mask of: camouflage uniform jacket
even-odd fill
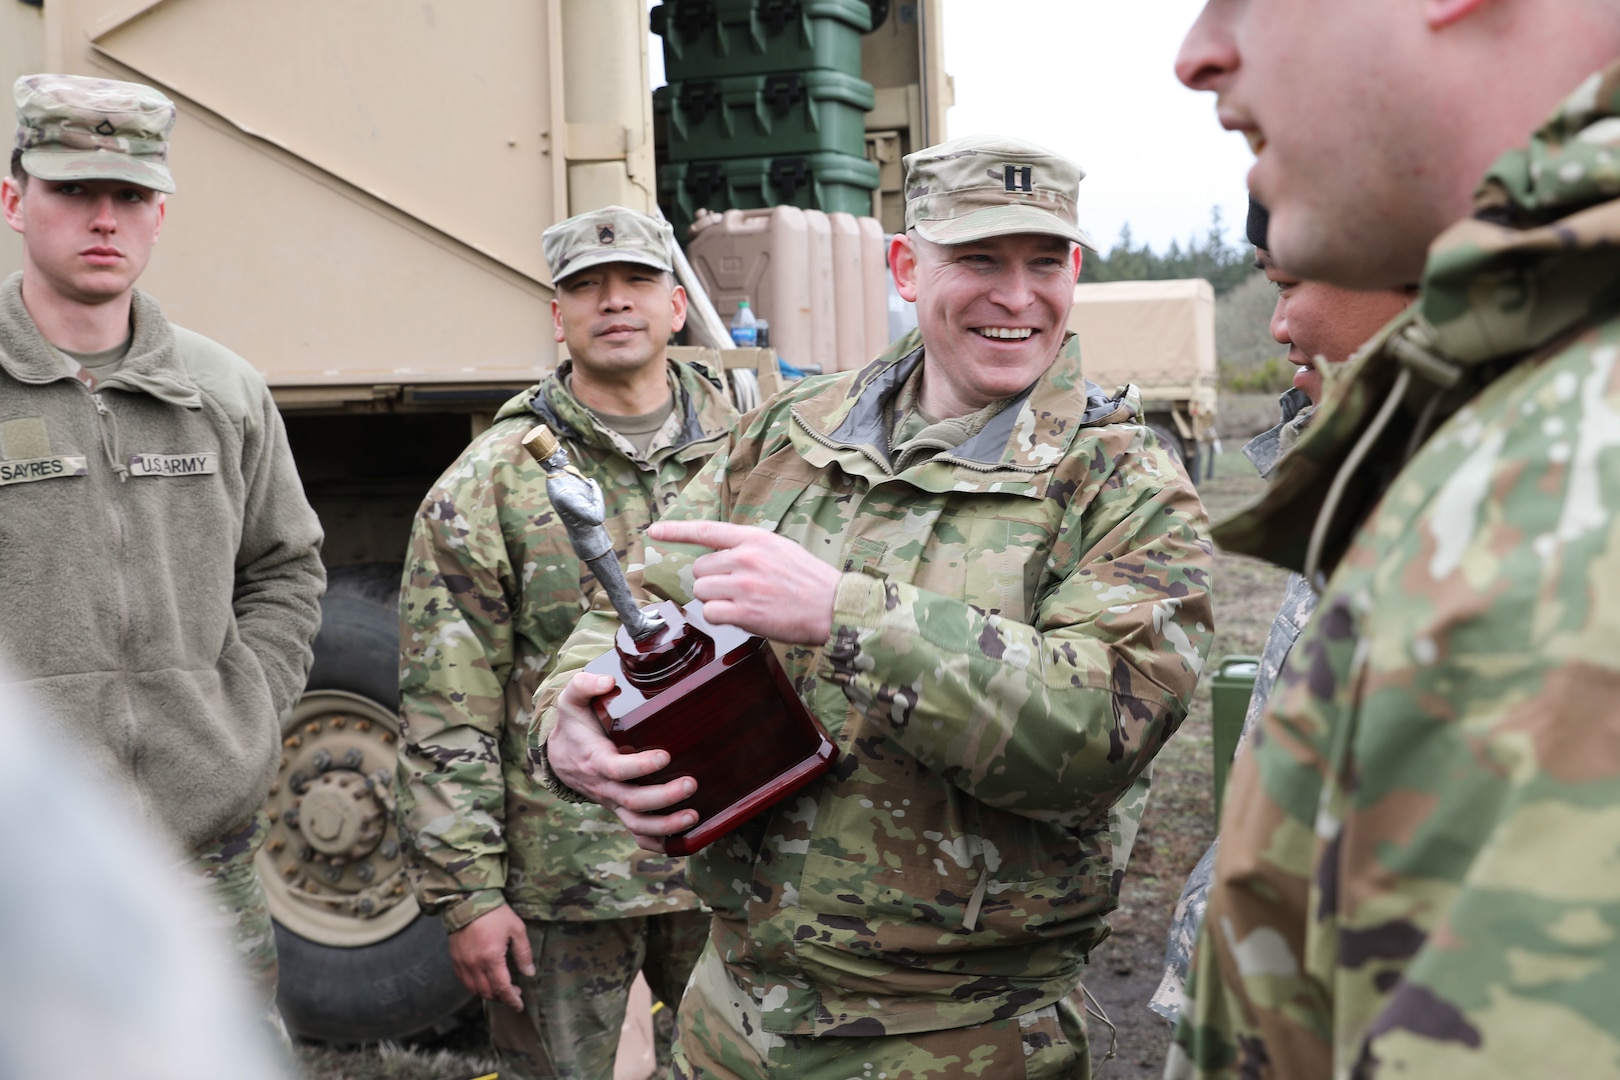
[[[1620,779],[1620,363],[1620,213],[1614,164],[1620,152],[1620,63],[1585,83],[1523,149],[1502,156],[1477,192],[1477,214],[1439,236],[1432,247],[1417,308],[1376,337],[1333,391],[1259,505],[1217,530],[1225,543],[1300,567],[1300,534],[1318,510],[1353,527],[1383,474],[1400,470],[1349,545],[1279,681],[1252,747],[1234,771],[1214,885],[1168,1077],[1620,1076],[1614,989],[1620,976]],[[1319,493],[1357,440],[1368,446],[1366,489],[1325,507]],[[1430,401],[1439,427],[1402,466]]]
[[[1197,930],[1203,921],[1219,843],[1218,835],[1191,872],[1176,906],[1166,945],[1165,972],[1148,1008],[1173,1023],[1178,1019]],[[1237,749],[1238,753],[1254,731],[1286,658],[1315,609],[1316,594],[1301,573],[1289,574],[1282,603],[1268,634],[1248,705]],[[1278,398],[1283,417],[1278,424],[1250,440],[1241,450],[1263,478],[1269,478],[1283,454],[1298,440],[1315,409],[1306,393],[1293,387]]]
[[[718,915],[710,945],[760,1006],[766,1032],[811,1035],[901,1034],[965,1026],[1039,1009],[1074,990],[1089,950],[1104,937],[1146,795],[1149,762],[1183,719],[1210,641],[1209,549],[1201,504],[1185,475],[1134,416],[1134,390],[1111,398],[1083,379],[1072,336],[1048,372],[967,440],[894,471],[884,414],[923,354],[915,331],[863,370],[805,380],[745,419],[745,429],[688,489],[669,517],[734,521],[772,529],[842,569],[829,640],[819,647],[778,647],[789,676],[843,753],[832,774],[689,859],[694,890]],[[647,590],[686,602],[695,548],[648,547]],[[593,611],[570,642],[540,701],[545,707],[569,671],[608,648],[613,616]]]
[[[736,415],[715,386],[690,366],[671,362],[677,408],[641,458],[627,440],[602,426],[563,384],[567,366],[503,406],[490,429],[475,439],[426,496],[413,529],[401,596],[401,707],[405,735],[399,760],[399,810],[416,894],[425,911],[442,914],[452,931],[506,902],[526,920],[593,920],[685,910],[698,906],[685,885],[682,861],[642,852],[607,810],[562,802],[532,781],[524,770],[531,698],[561,645],[599,588],[575,553],[547,498],[544,472],[521,446],[521,438],[542,421],[558,434],[575,464],[603,487],[608,528],[620,559],[638,559],[643,532],[723,441]]]

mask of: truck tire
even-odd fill
[[[418,916],[405,930],[378,944],[355,948],[335,948],[305,939],[277,923],[275,928],[280,970],[277,1004],[290,1031],[303,1038],[339,1044],[395,1040],[448,1030],[472,997],[453,974],[440,919]]]
[[[291,1032],[305,1038],[343,1043],[396,1039],[448,1028],[472,996],[453,975],[441,921],[421,916],[405,880],[392,790],[398,735],[398,564],[365,564],[331,571],[311,673],[300,701],[285,725],[280,769],[266,805],[272,826],[258,863],[275,926],[279,955],[278,1005]]]

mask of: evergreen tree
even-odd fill
[[[1204,236],[1191,238],[1185,248],[1174,239],[1164,254],[1156,254],[1147,244],[1137,247],[1128,223],[1122,227],[1119,238],[1107,254],[1088,254],[1083,263],[1080,279],[1081,283],[1138,280],[1158,280],[1202,277],[1210,281],[1219,297],[1243,282],[1252,270],[1253,250],[1245,243],[1227,244],[1220,207],[1212,207],[1210,225]]]

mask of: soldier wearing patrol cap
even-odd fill
[[[9,610],[0,624],[0,650],[82,755],[113,779],[139,810],[185,849],[244,965],[255,977],[274,1028],[275,950],[269,917],[252,862],[268,825],[259,810],[278,767],[281,716],[305,684],[324,585],[318,521],[304,498],[279,414],[262,379],[244,360],[207,338],[168,323],[155,300],[134,288],[158,239],[174,184],[166,159],[175,106],[152,87],[76,75],[26,75],[15,84],[18,138],[0,194],[5,221],[23,237],[23,269],[0,285],[0,589]]]
[[[1148,789],[1147,765],[1184,717],[1210,642],[1209,553],[1203,509],[1185,474],[1138,419],[1138,393],[1088,384],[1067,321],[1085,238],[1076,215],[1079,167],[1035,145],[978,137],[930,148],[906,158],[907,232],[892,242],[889,260],[900,294],[917,302],[919,326],[863,370],[807,379],[764,406],[650,533],[641,581],[649,593],[683,602],[702,599],[705,617],[773,639],[795,688],[836,739],[843,756],[829,775],[688,860],[695,891],[715,912],[710,940],[683,1001],[676,1073],[684,1077],[953,1078],[968,1074],[1086,1077],[1090,1062],[1078,991],[1086,956],[1104,936]],[[663,766],[662,751],[622,756],[603,735],[588,702],[609,685],[576,669],[612,645],[613,614],[594,610],[583,619],[536,702],[545,775],[559,794],[610,805],[646,848],[695,823],[691,812],[663,813],[694,790],[690,777],[648,787],[631,782]]]
[[[492,1037],[506,1076],[610,1079],[628,992],[639,969],[666,1006],[656,1017],[659,1056],[667,1068],[675,1007],[707,933],[707,917],[686,884],[684,861],[642,851],[609,811],[560,801],[525,773],[531,697],[578,618],[599,597],[599,584],[576,555],[547,495],[545,474],[519,444],[542,421],[558,436],[574,464],[604,491],[607,527],[620,560],[639,563],[643,533],[725,440],[736,415],[706,372],[667,358],[667,339],[685,321],[685,292],[672,280],[672,228],[632,209],[610,207],[568,219],[545,231],[541,241],[555,281],[554,331],[570,358],[535,386],[512,398],[428,493],[414,526],[402,586],[402,740],[397,787],[413,885],[423,909],[443,917],[457,974],[486,1001]]]

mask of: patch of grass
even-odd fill
[[[495,1060],[485,1054],[441,1048],[421,1048],[386,1042],[357,1048],[342,1049],[329,1047],[303,1046],[299,1052],[302,1066],[310,1080],[471,1080],[497,1071]]]
[[[1220,369],[1220,389],[1238,392],[1261,392],[1274,395],[1290,388],[1297,368],[1284,357],[1269,356],[1260,361],[1243,367],[1232,365],[1222,365]]]

